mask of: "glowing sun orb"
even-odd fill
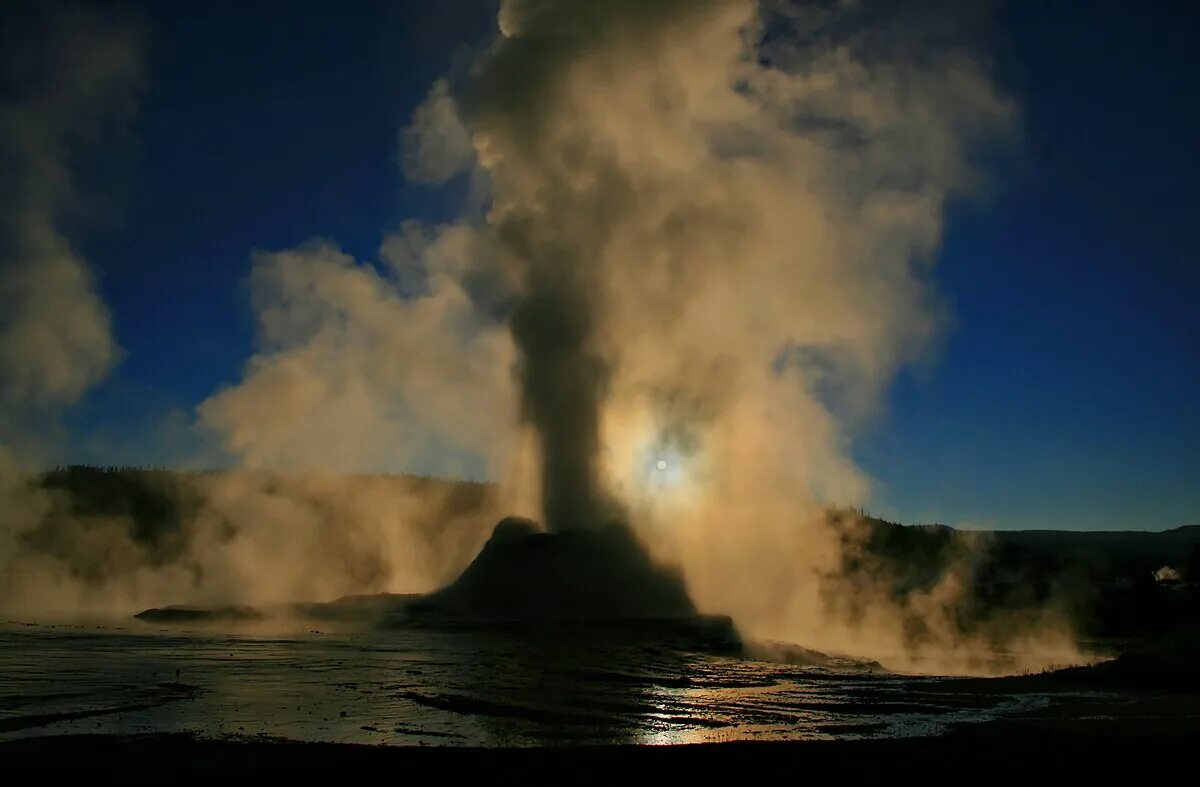
[[[665,459],[660,459],[656,462],[656,466],[659,471],[665,471],[668,465]]]

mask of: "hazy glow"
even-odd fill
[[[687,471],[688,461],[686,456],[678,450],[669,445],[661,444],[654,447],[647,474],[647,482],[649,486],[659,492],[668,492],[683,486],[687,483]]]

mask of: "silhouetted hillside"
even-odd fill
[[[845,511],[830,511],[830,522],[845,534],[844,576],[850,582],[860,579],[900,597],[932,587],[951,571],[960,572],[970,582],[971,596],[961,611],[965,625],[997,608],[1022,609],[1053,602],[1079,623],[1085,633],[1100,636],[1138,635],[1200,620],[1200,525],[1159,532],[994,531],[969,532],[938,525],[906,526]],[[222,472],[186,473],[149,469],[72,466],[49,471],[34,481],[49,493],[52,504],[38,527],[23,535],[29,547],[60,559],[79,578],[99,581],[112,564],[96,554],[81,533],[91,528],[123,528],[144,563],[163,564],[181,560],[189,549],[190,523],[204,505],[207,485],[223,477]],[[463,566],[472,558],[494,520],[495,490],[491,485],[435,478],[399,476],[347,476],[346,487],[352,495],[356,480],[371,479],[374,492],[380,487],[431,501],[415,532],[432,543],[450,538]],[[305,485],[286,482],[288,477],[236,472],[269,494],[276,486],[293,495]],[[465,518],[480,525],[447,532],[444,523]],[[330,505],[314,493],[307,503],[318,511]],[[237,532],[236,523],[223,522],[229,538]]]
[[[1158,532],[1136,531],[1066,531],[1044,530],[994,531],[989,534],[998,545],[1015,547],[1036,554],[1063,560],[1080,561],[1099,566],[1137,565],[1151,571],[1163,566],[1181,567],[1188,563],[1200,541],[1200,525],[1191,525]]]
[[[51,470],[28,482],[44,490],[44,509],[38,512],[37,524],[18,536],[29,554],[47,557],[72,577],[98,586],[109,578],[144,566],[177,568],[199,580],[202,569],[190,552],[199,538],[210,548],[232,542],[242,530],[269,516],[276,527],[286,528],[291,517],[319,536],[324,554],[362,582],[363,589],[376,589],[385,561],[373,544],[358,538],[347,517],[362,517],[373,501],[421,501],[411,506],[389,507],[382,528],[399,527],[449,571],[468,563],[495,520],[495,486],[485,484],[407,475],[310,475],[244,471],[177,472],[153,469],[70,466]]]
[[[963,571],[972,585],[971,601],[961,609],[965,624],[998,608],[1019,609],[1052,604],[1067,613],[1085,635],[1111,637],[1157,633],[1178,626],[1200,623],[1200,526],[1187,526],[1164,531],[960,531],[941,525],[906,526],[870,517],[860,520],[868,530],[861,550],[848,550],[845,568],[852,577],[856,572],[888,583],[896,596],[931,587],[950,570]],[[834,523],[846,514],[833,513]]]

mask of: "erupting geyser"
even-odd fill
[[[263,350],[248,363],[246,380],[205,400],[201,416],[250,467],[319,465],[336,453],[365,468],[377,463],[482,461],[502,495],[462,531],[443,521],[452,562],[429,560],[426,540],[408,540],[415,509],[365,505],[298,540],[313,493],[254,489],[221,494],[211,522],[224,523],[228,507],[250,522],[239,539],[209,538],[219,559],[203,578],[252,575],[258,598],[329,598],[345,592],[434,587],[465,562],[458,546],[483,540],[478,527],[508,513],[533,514],[541,523],[506,518],[456,581],[423,596],[367,595],[287,608],[294,614],[391,624],[602,623],[706,621],[696,608],[730,614],[752,639],[808,642],[856,655],[993,652],[998,642],[1039,643],[1058,654],[1062,628],[1049,610],[1034,635],[1027,617],[974,621],[972,548],[955,549],[937,571],[894,569],[871,553],[873,527],[828,509],[869,499],[870,483],[848,449],[901,368],[918,359],[944,320],[929,269],[937,257],[947,205],[985,180],[982,168],[1013,126],[1014,109],[970,48],[945,47],[946,9],[894,12],[870,4],[689,0],[685,2],[504,0],[496,35],[469,65],[436,84],[404,134],[406,167],[414,180],[436,185],[465,177],[471,195],[460,219],[437,227],[412,220],[385,243],[376,268],[324,244],[266,255],[256,263],[254,282]],[[319,584],[294,567],[336,565],[329,544],[343,544],[357,570]],[[682,574],[657,564],[650,555],[680,564]],[[362,520],[370,521],[371,538],[355,537]]]

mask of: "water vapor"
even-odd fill
[[[473,188],[461,220],[436,227],[410,221],[385,239],[377,261],[354,260],[329,240],[254,254],[250,284],[258,342],[240,380],[215,392],[198,407],[198,421],[243,470],[198,481],[180,552],[162,560],[114,535],[104,553],[127,566],[102,572],[126,600],[183,587],[192,599],[262,601],[380,590],[430,590],[462,567],[500,513],[534,516],[555,532],[626,523],[657,558],[680,565],[699,609],[731,615],[748,639],[800,643],[912,669],[987,672],[1077,659],[1068,630],[1052,607],[984,617],[970,611],[971,577],[983,545],[968,544],[933,577],[909,588],[868,552],[869,524],[846,512],[870,496],[870,480],[853,462],[853,438],[875,416],[899,370],[923,357],[946,323],[933,275],[948,205],[986,190],[990,161],[1013,139],[1017,107],[996,85],[981,46],[987,15],[964,4],[785,3],[744,0],[504,0],[495,39],[465,72],[436,83],[401,135],[408,178],[432,186],[466,174]],[[55,228],[69,128],[62,106],[121,107],[138,70],[113,46],[97,46],[98,77],[68,82],[88,100],[44,100],[5,111],[4,134],[23,148],[18,204],[5,214],[5,299],[44,302],[0,326],[0,397],[70,401],[110,367],[117,352],[85,267]],[[410,472],[489,478],[499,483],[466,510],[448,494],[381,481],[338,481],[331,473]],[[57,503],[44,497],[22,508],[32,522],[45,522]],[[78,557],[67,560],[73,589],[81,587]]]
[[[35,528],[51,504],[42,492],[27,483],[28,471],[42,461],[61,410],[75,402],[108,372],[120,355],[106,306],[97,291],[92,270],[67,233],[93,216],[97,196],[80,188],[77,164],[84,154],[126,132],[142,81],[142,29],[132,21],[104,18],[70,6],[58,9],[19,3],[6,9],[2,46],[3,99],[0,103],[0,170],[6,178],[0,193],[0,570],[7,568],[17,555],[21,536]]]
[[[748,634],[891,656],[920,650],[955,651],[982,643],[958,629],[955,607],[966,592],[960,566],[931,588],[897,601],[879,583],[845,581],[844,564],[861,540],[854,525],[830,523],[829,505],[862,503],[870,485],[850,456],[854,429],[871,417],[897,370],[920,357],[942,325],[942,308],[931,278],[948,203],[986,185],[982,162],[1011,138],[1016,110],[988,74],[986,54],[955,42],[982,23],[975,13],[952,4],[910,11],[856,3],[640,2],[590,4],[512,1],[501,5],[498,39],[459,91],[457,108],[491,188],[487,223],[518,292],[508,322],[516,349],[522,417],[538,438],[542,514],[550,530],[593,526],[626,517],[659,554],[682,563],[695,598],[704,609],[731,613]],[[1050,627],[1054,650],[1064,645],[1060,630]],[[429,101],[445,106],[439,87]]]
[[[33,410],[54,411],[72,403],[109,371],[120,352],[112,333],[108,310],[97,292],[91,269],[67,235],[67,227],[79,227],[96,197],[77,188],[78,162],[83,154],[125,130],[136,108],[136,97],[142,81],[141,30],[134,24],[106,19],[76,9],[49,14],[26,8],[28,27],[14,25],[5,36],[4,96],[0,109],[0,166],[7,182],[0,195],[0,372],[0,438],[15,440],[20,418]],[[20,19],[23,10],[18,6],[11,14]],[[17,29],[26,37],[17,41]]]

